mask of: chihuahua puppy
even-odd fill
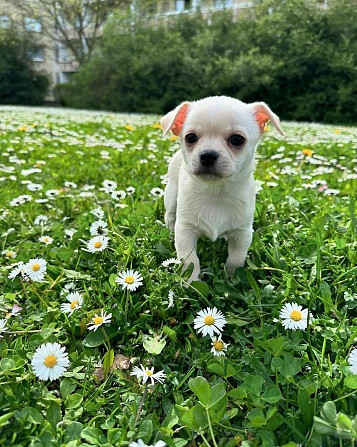
[[[166,210],[165,217],[165,225],[175,233],[175,245],[178,258],[183,261],[185,270],[191,262],[194,267],[189,282],[199,279],[200,265],[196,250],[197,240],[203,234],[213,241],[222,236],[228,240],[228,256],[226,264],[227,274],[232,277],[237,267],[243,267],[252,238],[252,229],[255,206],[255,186],[253,177],[255,148],[264,130],[265,125],[269,120],[279,132],[283,135],[279,119],[264,102],[247,104],[233,98],[222,96],[214,96],[191,102],[184,102],[163,117],[161,121],[164,136],[171,130],[173,134],[180,137],[181,150],[174,154],[169,166],[169,179],[165,191],[164,201]]]

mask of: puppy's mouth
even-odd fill
[[[226,177],[221,173],[216,171],[208,168],[201,168],[194,171],[193,174],[199,177],[204,180],[211,181],[219,180],[220,179]]]

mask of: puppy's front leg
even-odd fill
[[[165,214],[165,223],[166,227],[172,231],[174,231],[176,218],[177,199],[178,187],[176,179],[169,179],[168,185],[167,183],[164,196]]]
[[[237,267],[243,267],[245,262],[246,256],[252,240],[252,227],[247,229],[241,229],[232,231],[228,235],[228,256],[226,266],[228,276],[233,276],[235,271]]]
[[[194,267],[192,274],[188,281],[190,283],[194,281],[199,279],[198,276],[200,272],[200,265],[198,257],[196,251],[197,242],[198,238],[198,232],[192,226],[176,222],[175,229],[175,245],[177,253],[178,258],[182,260],[184,264],[183,271],[185,271],[190,264],[193,263]]]

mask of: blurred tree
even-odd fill
[[[41,21],[43,33],[49,38],[49,42],[54,42],[65,44],[71,51],[75,59],[80,65],[89,58],[96,42],[102,31],[102,27],[108,16],[115,10],[119,8],[127,11],[132,3],[128,0],[39,0],[35,1],[19,0],[7,0],[12,4],[27,17],[36,19]]]
[[[19,35],[11,31],[0,30],[0,104],[22,104],[35,105],[43,103],[49,84],[49,80],[45,74],[35,71],[27,57],[28,51],[34,51],[36,44],[30,40],[19,37]]]

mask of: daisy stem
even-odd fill
[[[108,351],[112,348],[111,347],[110,341],[107,335],[104,327],[102,326],[101,325],[101,330],[104,335],[107,345],[108,344],[107,349]]]
[[[142,410],[145,397],[146,397],[147,389],[148,384],[146,383],[145,382],[145,386],[143,394],[141,400],[136,416],[134,424],[134,430],[139,420]],[[133,441],[135,434],[135,432],[131,438],[131,441]]]
[[[214,436],[213,430],[209,413],[208,409],[206,407],[206,413],[209,427],[212,440],[214,447],[218,447]]]
[[[211,447],[207,440],[204,436],[202,432],[199,432],[200,435],[204,442],[207,447]]]
[[[47,310],[48,306],[48,302],[47,304],[46,302],[40,295],[37,291],[35,287],[32,284],[28,283],[28,285],[30,288],[38,298],[41,302],[46,308]]]
[[[31,305],[32,307],[36,309],[36,307],[32,302],[29,297],[27,291],[25,287],[25,285],[20,275],[20,281],[24,292],[28,301]]]

